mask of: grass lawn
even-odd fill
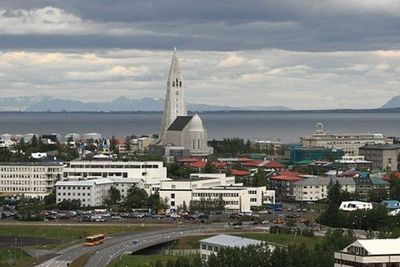
[[[284,245],[295,244],[302,244],[304,243],[307,247],[312,248],[317,244],[322,242],[323,237],[316,236],[312,237],[296,236],[288,234],[280,234],[258,233],[233,233],[233,235],[245,237],[260,240],[267,241]],[[204,239],[214,235],[202,235],[200,236],[191,236],[182,238],[173,245],[172,249],[199,249],[199,240]]]
[[[39,246],[39,248],[44,249],[54,248],[59,246],[67,242],[81,239],[89,235],[103,233],[107,235],[112,234],[124,232],[137,232],[150,229],[150,227],[133,226],[127,225],[125,226],[102,225],[72,225],[68,226],[62,225],[47,225],[0,225],[0,235],[9,236],[25,236],[42,238],[49,239],[54,239],[61,242],[58,244],[52,244],[44,246]]]
[[[177,256],[167,255],[156,254],[154,255],[123,255],[119,261],[117,260],[111,263],[109,266],[113,267],[122,266],[126,266],[145,267],[152,267],[154,263],[158,260],[160,260],[164,263],[171,259],[176,259]]]
[[[125,232],[140,232],[155,227],[149,226],[133,226],[127,225],[119,226],[99,224],[100,225],[74,225],[72,224],[68,226],[62,225],[56,225],[46,224],[44,225],[0,225],[0,236],[34,237],[57,240],[58,242],[46,245],[42,244],[31,246],[27,246],[33,249],[39,248],[40,249],[53,249],[65,246],[72,241],[81,239],[89,235],[100,233],[103,233],[107,235]],[[2,248],[4,249],[0,249],[0,266],[28,266],[33,262],[33,258],[18,249]]]

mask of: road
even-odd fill
[[[216,230],[222,227],[216,225],[202,226],[198,226],[184,227],[169,229],[147,231],[139,233],[118,235],[108,237],[103,244],[92,247],[85,246],[82,244],[78,244],[59,251],[56,253],[59,255],[51,259],[35,266],[46,267],[66,267],[68,263],[72,262],[81,256],[87,253],[93,254],[86,266],[96,267],[105,266],[114,259],[125,253],[137,251],[156,244],[159,244],[178,239],[183,236],[196,234],[205,231],[206,229]],[[137,244],[133,244],[132,240],[137,240]]]

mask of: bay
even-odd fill
[[[314,132],[316,122],[322,122],[328,131],[334,133],[381,133],[387,136],[400,136],[400,112],[347,112],[283,111],[275,112],[216,112],[200,114],[204,124],[208,131],[209,140],[214,139],[220,140],[225,137],[239,137],[254,140],[280,140],[286,143],[298,142],[300,136],[308,135]],[[162,114],[158,113],[38,113],[14,113],[0,113],[0,134],[23,134],[32,133],[39,134],[58,133],[63,135],[74,132],[82,134],[92,132],[100,133],[105,137],[122,137],[133,134],[138,135],[158,133]]]

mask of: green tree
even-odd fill
[[[54,188],[51,193],[48,195],[44,197],[44,204],[46,208],[47,209],[51,209],[55,207],[56,205],[56,192]]]
[[[120,191],[115,187],[113,186],[112,185],[108,191],[108,195],[104,201],[104,203],[108,206],[113,206],[117,205],[120,201],[121,200],[121,196]]]
[[[390,178],[390,199],[393,199],[400,200],[400,181],[393,173]]]
[[[132,186],[128,191],[128,193],[124,203],[124,206],[128,208],[142,208],[147,206],[147,201],[148,195],[146,191],[135,186]]]

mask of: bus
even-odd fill
[[[101,244],[104,242],[105,236],[104,234],[99,234],[95,235],[86,237],[85,246],[93,246]]]

